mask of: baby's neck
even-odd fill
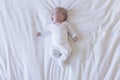
[[[55,24],[60,24],[64,22],[62,22],[52,22]]]

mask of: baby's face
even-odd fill
[[[60,12],[58,13],[54,13],[52,17],[54,22],[63,22],[65,20],[65,16],[61,13]]]
[[[60,22],[64,22],[67,16],[67,11],[62,8],[56,8],[53,12],[52,19],[54,23]]]

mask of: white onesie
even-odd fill
[[[68,40],[68,34],[70,34],[72,38],[76,37],[76,33],[73,31],[68,22],[65,21],[65,22],[59,24],[55,24],[53,23],[49,25],[48,24],[48,29],[51,33],[51,40],[52,38],[51,46],[49,50],[50,50],[50,56],[54,59],[58,61],[61,67],[63,67],[64,60],[65,61],[66,61],[70,55],[71,53],[71,47]]]

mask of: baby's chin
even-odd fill
[[[61,23],[65,21],[63,21],[54,21],[54,23]]]
[[[58,20],[55,22],[65,22],[62,20]]]

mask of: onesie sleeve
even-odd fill
[[[70,25],[70,24],[66,22],[66,23],[68,30],[68,34],[70,34],[72,38],[75,38],[77,35]]]
[[[51,24],[47,24],[49,25],[44,26],[44,31],[46,32],[47,31],[51,31],[51,27],[52,29]]]

